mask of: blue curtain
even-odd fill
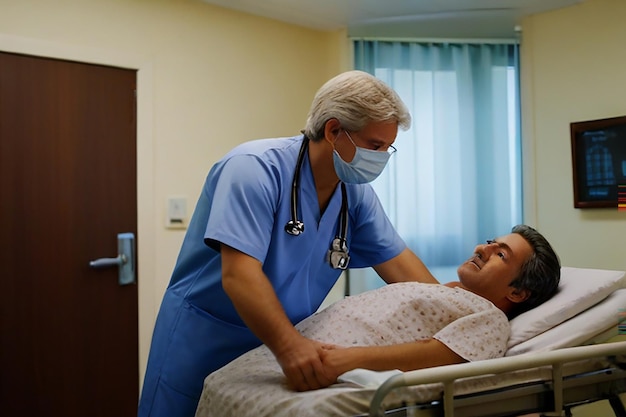
[[[356,40],[355,45],[355,68],[368,72],[385,81],[397,91],[409,108],[413,119],[412,126],[407,132],[400,132],[395,144],[398,150],[381,176],[373,184],[390,218],[408,245],[425,263],[444,282],[455,279],[456,267],[470,256],[476,243],[510,232],[511,227],[522,221],[521,182],[521,156],[519,119],[518,44],[492,44],[430,43]],[[350,271],[351,293],[359,292],[384,284],[372,270]]]

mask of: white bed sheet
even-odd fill
[[[279,367],[268,366],[261,371],[258,367],[253,369],[251,374],[230,375],[228,382],[216,378],[207,382],[195,417],[221,417],[225,416],[250,417],[340,417],[363,415],[369,412],[370,403],[376,389],[374,387],[364,388],[348,382],[337,384],[321,390],[302,392],[293,392],[284,386],[284,377]],[[464,395],[481,391],[509,387],[516,384],[550,380],[552,375],[550,367],[542,367],[498,374],[460,379],[454,383],[454,395]],[[408,405],[428,403],[442,398],[443,384],[433,383],[411,387],[398,388],[385,397],[383,405],[386,409]],[[563,375],[574,375],[582,372],[595,371],[608,364],[602,360],[585,360],[566,365],[563,370]],[[269,361],[261,361],[268,365]],[[254,362],[249,365],[255,367]]]

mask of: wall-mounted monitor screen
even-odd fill
[[[574,207],[579,208],[608,207],[618,208],[618,189],[626,184],[626,116],[578,122],[570,123],[573,172],[574,200]]]

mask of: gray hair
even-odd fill
[[[512,228],[512,233],[516,233],[522,236],[531,246],[533,250],[533,254],[522,266],[519,276],[512,281],[509,285],[515,288],[529,290],[530,294],[529,298],[523,302],[518,304],[509,314],[509,318],[516,316],[541,304],[550,298],[557,292],[560,280],[561,264],[558,256],[544,236],[532,227],[525,225],[517,225]]]
[[[359,131],[372,122],[386,122],[395,121],[401,129],[406,130],[410,127],[411,121],[410,113],[396,92],[381,80],[365,72],[356,70],[342,73],[326,82],[316,93],[311,106],[303,133],[311,140],[318,140],[324,137],[324,129],[327,121],[334,118],[338,120],[343,128],[350,131]]]

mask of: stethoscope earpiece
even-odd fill
[[[331,244],[331,248],[327,253],[328,260],[332,268],[346,270],[348,265],[350,257],[348,253],[347,243],[348,214],[347,199],[345,184],[341,181],[342,202],[337,235]],[[298,236],[304,232],[304,223],[298,219],[297,212],[297,201],[300,175],[300,171],[308,144],[309,139],[305,136],[298,155],[291,191],[291,217],[293,218],[286,223],[284,229],[287,234],[294,236]]]

